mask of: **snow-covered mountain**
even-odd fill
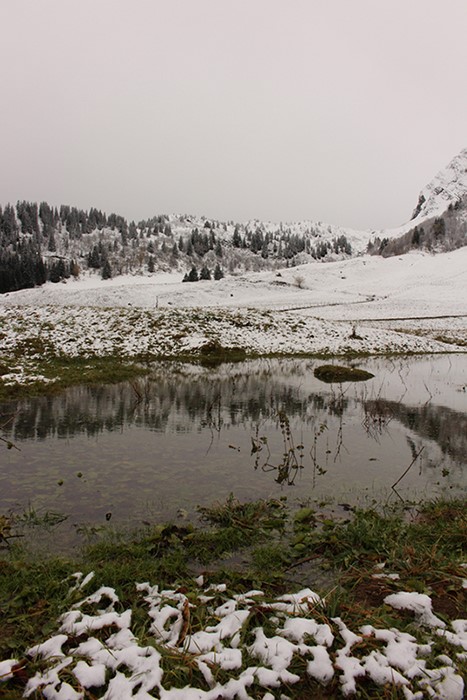
[[[315,235],[321,238],[332,238],[340,236],[346,236],[350,243],[354,254],[365,252],[367,248],[368,242],[375,239],[396,238],[436,218],[456,212],[456,218],[462,221],[467,221],[467,148],[465,148],[450,161],[446,167],[439,171],[436,175],[420,192],[417,205],[414,210],[411,219],[395,228],[378,230],[359,230],[327,224],[321,222],[305,221],[281,224],[282,227],[290,228],[295,232],[308,232],[313,231]],[[278,228],[278,223],[253,221],[248,225],[263,226],[266,230],[273,231]]]
[[[447,166],[437,174],[429,184],[421,191],[418,203],[412,217],[412,224],[419,224],[428,217],[439,216],[446,212],[450,206],[455,207],[466,203],[467,191],[467,147],[453,158]]]
[[[67,205],[55,208],[43,203],[18,202],[16,206],[0,207],[0,293],[41,284],[47,280],[56,282],[71,275],[77,277],[84,271],[95,271],[106,279],[117,275],[177,271],[189,281],[250,271],[271,270],[300,265],[316,260],[324,262],[349,258],[367,252],[387,256],[403,254],[414,248],[439,252],[456,249],[467,244],[467,149],[463,149],[421,192],[412,219],[396,228],[377,231],[361,231],[310,220],[286,223],[278,223],[253,220],[245,223],[221,222],[203,217],[183,215],[159,215],[135,224],[114,213],[107,215],[96,209],[85,211]]]
[[[443,220],[444,231],[443,236],[435,235],[429,246],[435,253],[437,249],[446,250],[453,249],[467,244],[467,147],[453,158],[420,192],[417,204],[409,221],[395,228],[383,230],[373,233],[380,239],[395,239],[422,229],[426,233],[433,225],[440,232],[440,223],[435,224],[436,220]],[[446,241],[446,235],[451,238]]]

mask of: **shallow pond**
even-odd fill
[[[373,500],[422,499],[440,495],[465,493],[467,452],[467,355],[400,358],[369,358],[352,363],[375,374],[374,378],[361,383],[325,384],[313,376],[319,360],[291,359],[258,360],[206,368],[175,363],[155,365],[150,377],[131,382],[95,387],[75,387],[55,397],[27,399],[0,406],[2,435],[20,449],[0,447],[0,514],[11,511],[43,514],[50,510],[67,514],[71,525],[125,524],[174,517],[181,508],[191,514],[197,506],[224,499],[232,492],[240,499],[286,496],[300,501],[333,499],[335,503],[368,504]]]

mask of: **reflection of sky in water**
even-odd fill
[[[299,499],[332,497],[352,503],[388,497],[391,487],[419,452],[423,450],[397,488],[402,497],[425,498],[445,492],[456,494],[465,486],[465,461],[467,437],[467,357],[460,355],[401,359],[368,358],[355,363],[376,374],[369,382],[330,386],[320,382],[312,375],[316,360],[266,360],[208,368],[168,364],[155,367],[153,377],[135,382],[95,388],[77,387],[59,396],[24,400],[1,408],[3,424],[8,415],[12,418],[2,435],[15,441],[21,451],[3,449],[0,476],[0,512],[29,505],[69,513],[73,522],[104,522],[106,512],[113,512],[113,522],[172,516],[178,508],[189,509],[224,498],[231,492],[241,499],[284,495]],[[282,431],[278,417],[286,416]],[[286,470],[285,453],[292,469]]]

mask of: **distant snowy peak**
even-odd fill
[[[332,240],[344,235],[350,243],[354,254],[364,253],[367,249],[369,241],[377,239],[392,239],[401,237],[427,221],[439,217],[443,217],[451,208],[459,211],[448,212],[465,226],[467,219],[467,147],[451,160],[449,164],[435,176],[431,182],[424,187],[420,194],[418,203],[413,213],[411,220],[394,228],[378,230],[356,230],[317,221],[303,221],[289,222],[280,224],[255,220],[245,223],[246,227],[252,230],[259,226],[264,230],[270,232],[284,229],[293,234],[305,235],[320,240]]]
[[[429,217],[440,216],[445,212],[450,205],[459,205],[467,196],[467,147],[451,160],[446,168],[439,172],[429,184],[421,191],[416,209],[413,211],[412,221],[417,224],[419,220]]]

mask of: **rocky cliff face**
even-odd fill
[[[417,224],[428,217],[442,216],[449,208],[459,210],[467,205],[467,147],[453,158],[447,166],[437,174],[429,184],[421,191],[417,206],[413,212],[412,221]]]
[[[432,252],[443,252],[456,249],[467,245],[467,149],[463,149],[459,154],[424,187],[419,196],[418,202],[410,221],[395,229],[381,231],[371,238],[368,247],[368,252],[385,256],[400,255],[414,249],[420,249]]]

